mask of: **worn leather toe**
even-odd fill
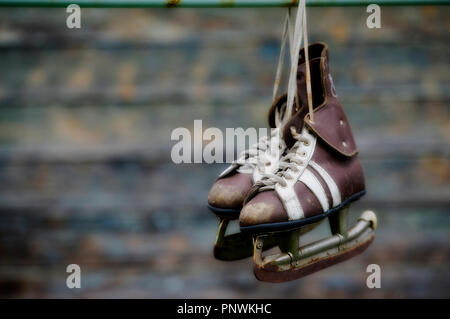
[[[247,194],[252,186],[251,174],[238,173],[228,177],[222,178],[216,181],[209,193],[208,198],[208,204],[211,206],[224,209],[240,209]]]
[[[288,217],[281,202],[280,201],[277,195],[274,191],[266,191],[258,194],[252,199],[242,208],[239,219],[240,225],[244,227],[249,226],[287,221]]]

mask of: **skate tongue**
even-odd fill
[[[297,71],[297,92],[300,108],[286,124],[283,129],[283,135],[285,143],[288,148],[292,147],[296,142],[291,133],[291,127],[295,128],[297,132],[301,132],[304,124],[304,118],[308,112],[308,101],[306,81],[306,74],[305,51],[303,47],[299,54],[299,63]],[[322,86],[322,81],[321,62],[323,58],[327,56],[327,45],[319,42],[309,45],[308,49],[309,53],[309,62],[312,96],[312,103],[313,107],[316,107],[324,101],[324,96]]]
[[[287,148],[291,148],[296,142],[297,141],[292,135],[291,131],[291,127],[295,128],[296,132],[301,132],[303,128],[304,124],[304,118],[307,113],[307,107],[302,106],[297,112],[285,125],[283,128],[282,135]]]
[[[298,66],[297,75],[297,92],[299,100],[300,108],[295,114],[285,125],[283,129],[283,136],[286,144],[288,148],[292,147],[296,141],[293,137],[291,133],[291,127],[295,128],[297,132],[301,132],[304,124],[304,118],[308,111],[308,102],[306,86],[306,68],[305,63]],[[320,58],[315,58],[317,59],[310,60],[311,76],[312,87],[313,95],[313,105],[316,106],[318,101],[324,98],[317,98],[317,93],[321,92],[321,86],[320,79],[317,79],[317,74],[321,75],[320,74]],[[300,61],[304,60],[301,55]],[[319,67],[318,72],[313,71],[317,71],[317,67]],[[303,55],[303,49],[301,53]]]
[[[320,58],[310,60],[311,78],[312,93],[313,101],[313,105],[316,106],[318,101],[317,91],[321,91],[321,85],[320,79],[317,79],[318,74],[320,77]],[[302,64],[298,66],[297,79],[297,86],[298,90],[297,92],[299,99],[300,104],[306,106],[308,105],[308,101],[306,85],[306,64]],[[318,70],[319,68],[319,72],[313,72]]]
[[[287,95],[285,92],[284,94],[278,97],[272,104],[271,108],[269,109],[268,116],[268,122],[270,127],[275,129],[278,125],[279,120],[280,120],[284,117],[286,108]]]

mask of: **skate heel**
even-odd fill
[[[297,279],[346,260],[361,253],[371,244],[374,239],[374,231],[377,226],[377,216],[371,211],[366,211],[361,215],[356,223],[352,228],[348,229],[347,224],[349,210],[348,206],[329,216],[329,222],[332,236],[314,242],[300,247],[298,238],[303,229],[299,230],[294,230],[287,233],[268,234],[257,236],[254,241],[254,272],[257,279],[262,281],[273,282],[283,282]],[[262,254],[266,242],[269,238],[277,240],[277,236],[281,253],[276,255],[264,256]],[[279,240],[282,235],[283,239]]]

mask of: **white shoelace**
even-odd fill
[[[289,153],[282,157],[279,162],[279,170],[274,174],[272,173],[264,174],[263,177],[259,182],[261,186],[259,190],[262,191],[267,190],[274,189],[275,185],[279,184],[284,187],[287,185],[286,179],[287,180],[294,178],[289,172],[298,172],[299,170],[298,166],[303,165],[305,161],[301,158],[306,158],[307,154],[301,151],[303,145],[309,145],[310,140],[301,134],[297,133],[294,127],[291,127],[291,133],[294,139],[298,140],[289,151]]]
[[[282,119],[280,119],[280,115],[276,109],[275,121],[277,126],[286,123],[292,113],[292,106],[295,98],[298,108],[297,83],[297,73],[300,50],[303,36],[305,44],[306,80],[309,113],[311,122],[313,122],[312,97],[310,75],[308,47],[306,17],[306,1],[299,0],[299,5],[296,18],[294,34],[292,34],[290,19],[290,10],[288,10],[283,28],[283,33],[273,92],[273,101],[277,96],[283,68],[286,42],[289,40],[291,61],[291,67],[288,85],[288,93],[286,110]],[[241,153],[238,159],[232,163],[239,166],[237,171],[243,173],[251,173],[253,170],[262,165],[270,164],[270,160],[266,157],[269,149],[272,155],[274,151],[283,152],[285,147],[281,134],[282,130],[276,129],[271,131],[271,139],[267,136],[262,137],[256,144]],[[265,185],[261,190],[269,188],[273,188],[276,183],[286,185],[285,179],[290,179],[293,177],[289,174],[289,170],[298,171],[297,166],[302,164],[302,160],[298,158],[297,150],[300,149],[300,143],[306,143],[310,141],[296,132],[295,128],[291,128],[292,135],[297,141],[292,148],[289,153],[280,159],[278,167],[278,172],[276,174],[270,173],[264,175],[262,183]]]
[[[283,153],[285,148],[284,142],[281,136],[281,130],[277,129],[273,129],[270,136],[265,136],[261,137],[258,142],[248,149],[241,152],[238,159],[231,164],[240,166],[237,171],[241,173],[252,173],[254,169],[262,165],[264,166],[271,161],[265,156],[267,151],[270,150],[271,154],[278,152]],[[288,8],[284,23],[281,44],[280,53],[277,66],[273,91],[273,102],[278,96],[278,92],[281,81],[282,73],[284,62],[286,45],[289,39],[290,54],[293,55],[293,34],[290,19],[290,8]],[[275,110],[275,124],[277,128],[284,121],[281,117],[279,110]],[[284,118],[285,118],[292,113],[284,112]]]
[[[306,1],[299,0],[299,5],[296,18],[295,25],[293,52],[291,50],[291,72],[289,78],[288,88],[287,107],[286,114],[292,114],[292,106],[295,98],[297,98],[297,79],[298,59],[299,59],[302,36],[304,37],[304,41],[306,84],[308,104],[308,108],[311,122],[314,122],[312,100],[311,79],[310,74],[307,31],[306,10]],[[303,151],[301,146],[310,143],[309,139],[298,133],[294,127],[291,127],[290,130],[293,138],[297,141],[285,156],[282,157],[279,162],[279,170],[275,173],[266,173],[259,182],[261,186],[258,190],[262,191],[272,189],[274,189],[277,183],[284,187],[287,185],[287,180],[294,178],[289,172],[299,172],[299,166],[304,164],[304,160],[306,160],[307,154]],[[282,124],[287,124],[286,116]]]
[[[261,137],[257,143],[256,143],[248,149],[241,152],[238,159],[231,164],[240,166],[237,171],[241,173],[252,173],[254,169],[271,164],[269,156],[274,158],[279,157],[276,153],[281,154],[284,152],[285,146],[284,141],[279,137],[280,133],[278,128],[276,129],[272,129],[270,137],[266,136]]]
[[[302,41],[304,37],[304,45],[306,73],[306,84],[308,103],[309,113],[311,122],[314,122],[312,99],[311,80],[310,74],[309,59],[307,31],[306,8],[306,0],[299,0],[299,4],[296,16],[293,45],[293,51],[291,51],[291,71],[289,76],[287,104],[286,114],[292,114],[292,108],[294,99],[298,99],[297,94],[297,77],[298,63]],[[283,120],[283,125],[287,123],[289,117],[285,117]]]
[[[277,66],[275,79],[273,91],[273,102],[278,96],[278,91],[281,81],[282,72],[284,63],[285,53],[285,49],[287,41],[289,39],[290,52],[292,57],[293,51],[293,34],[290,20],[290,16],[291,12],[289,7],[288,9],[283,27],[283,30],[281,44],[280,53]]]

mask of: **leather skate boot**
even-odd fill
[[[262,137],[257,144],[242,153],[237,161],[233,162],[219,177],[213,186],[208,197],[208,208],[219,217],[219,227],[214,247],[214,257],[221,260],[236,260],[251,256],[253,252],[253,238],[249,235],[238,233],[226,235],[226,231],[230,220],[238,219],[243,202],[253,184],[261,179],[264,174],[273,173],[278,170],[278,162],[285,149],[285,144],[281,137],[281,122],[285,123],[288,118],[285,110],[289,109],[289,116],[293,115],[292,107],[286,108],[287,93],[277,98],[282,74],[286,45],[288,41],[292,51],[292,28],[290,24],[290,10],[288,8],[284,23],[280,51],[273,90],[273,104],[269,111],[269,124],[272,129],[270,137]],[[266,247],[271,247],[270,242],[266,242]]]
[[[273,91],[273,102],[268,114],[268,121],[271,128],[271,136],[261,138],[258,143],[240,154],[239,159],[233,162],[225,171],[221,173],[210,191],[208,198],[208,206],[215,214],[225,219],[229,220],[238,218],[242,207],[243,202],[253,184],[261,179],[264,174],[275,172],[278,168],[278,161],[284,151],[285,147],[284,141],[280,138],[281,130],[280,125],[285,116],[287,97],[286,93],[279,96],[277,94],[279,87],[284,63],[285,47],[289,40],[290,46],[292,46],[291,40],[293,36],[290,24],[290,10],[288,9],[284,23],[280,52]]]
[[[305,51],[301,49],[297,74],[297,90],[303,106],[284,127],[283,137],[288,149],[287,154],[279,161],[280,170],[275,174],[268,174],[253,187],[246,200],[239,219],[242,233],[253,234],[255,240],[254,271],[257,278],[266,281],[278,282],[295,279],[349,258],[361,252],[373,241],[376,224],[376,216],[371,212],[365,212],[353,228],[347,229],[346,220],[350,203],[360,198],[366,192],[363,170],[357,156],[358,151],[346,116],[337,96],[329,70],[329,63],[327,45],[322,42],[309,45],[309,64],[312,93],[312,105],[313,115],[309,113],[306,85]],[[298,238],[300,234],[328,216],[333,236],[300,248]],[[272,244],[277,241],[282,254],[272,256],[262,257],[262,251],[268,241]]]
[[[271,128],[271,132],[270,136],[261,137],[259,141],[249,149],[241,153],[238,159],[231,164],[226,170],[221,173],[211,189],[208,198],[208,207],[219,219],[219,227],[214,249],[214,255],[217,259],[224,260],[235,260],[245,258],[253,255],[253,245],[251,236],[239,233],[225,236],[226,229],[230,220],[238,219],[244,200],[254,183],[260,180],[264,174],[273,173],[278,170],[278,162],[285,150],[285,144],[280,134],[280,124],[285,112],[287,95],[283,94],[274,101],[269,111],[268,121]]]
[[[269,136],[261,137],[259,141],[249,149],[241,153],[238,159],[231,164],[226,170],[221,173],[210,191],[208,198],[208,204],[215,214],[231,219],[238,218],[242,205],[247,194],[255,182],[259,181],[265,173],[274,172],[278,169],[277,163],[285,148],[284,142],[280,137],[280,130],[277,126],[280,121],[280,111],[285,109],[286,93],[274,101],[269,111],[269,124],[272,129],[270,138]]]

